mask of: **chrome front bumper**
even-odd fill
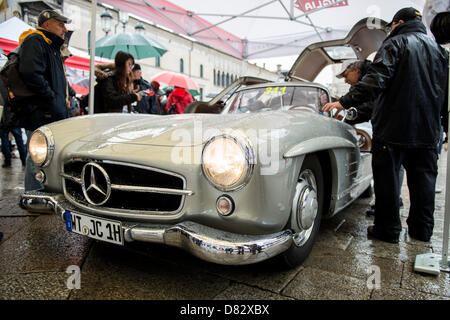
[[[122,226],[125,242],[139,241],[164,244],[184,249],[199,258],[213,263],[229,265],[240,265],[256,263],[273,257],[283,252],[289,248],[292,242],[293,233],[289,230],[267,235],[244,235],[227,232],[189,221],[182,222],[175,225],[159,225],[122,222]],[[62,219],[65,220],[65,211],[82,212],[71,204],[60,194],[52,194],[40,192],[24,193],[20,199],[20,206],[30,212],[51,213],[61,214]]]

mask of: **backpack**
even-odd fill
[[[6,63],[0,71],[0,93],[4,104],[4,108],[1,123],[3,127],[20,126],[18,123],[25,117],[26,113],[24,100],[34,95],[34,93],[28,89],[26,85],[23,81],[19,73],[19,54],[20,46],[19,49],[11,51],[8,55],[8,59]]]

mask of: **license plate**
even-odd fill
[[[124,245],[121,222],[95,217],[66,210],[65,214],[66,228],[68,231],[87,236],[91,238],[120,245]]]

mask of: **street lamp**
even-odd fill
[[[119,11],[119,20],[123,25],[123,33],[125,33],[126,24],[127,24],[129,20],[129,16],[127,12]]]
[[[100,16],[101,18],[102,29],[106,34],[107,35],[111,30],[111,26],[113,18],[112,14],[106,9],[105,10]]]
[[[143,36],[145,32],[145,28],[143,24],[140,22],[136,24],[134,29],[135,29],[136,34],[142,35]]]

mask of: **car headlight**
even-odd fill
[[[224,134],[212,138],[208,140],[203,149],[202,156],[202,169],[204,174],[213,185],[220,190],[225,191],[229,191],[238,189],[244,186],[249,180],[252,175],[255,161],[253,149],[248,141],[243,143],[234,137]]]
[[[47,166],[50,162],[53,156],[54,148],[54,142],[52,133],[50,129],[46,127],[41,127],[33,132],[29,142],[29,150],[32,161],[38,166],[43,167]]]

